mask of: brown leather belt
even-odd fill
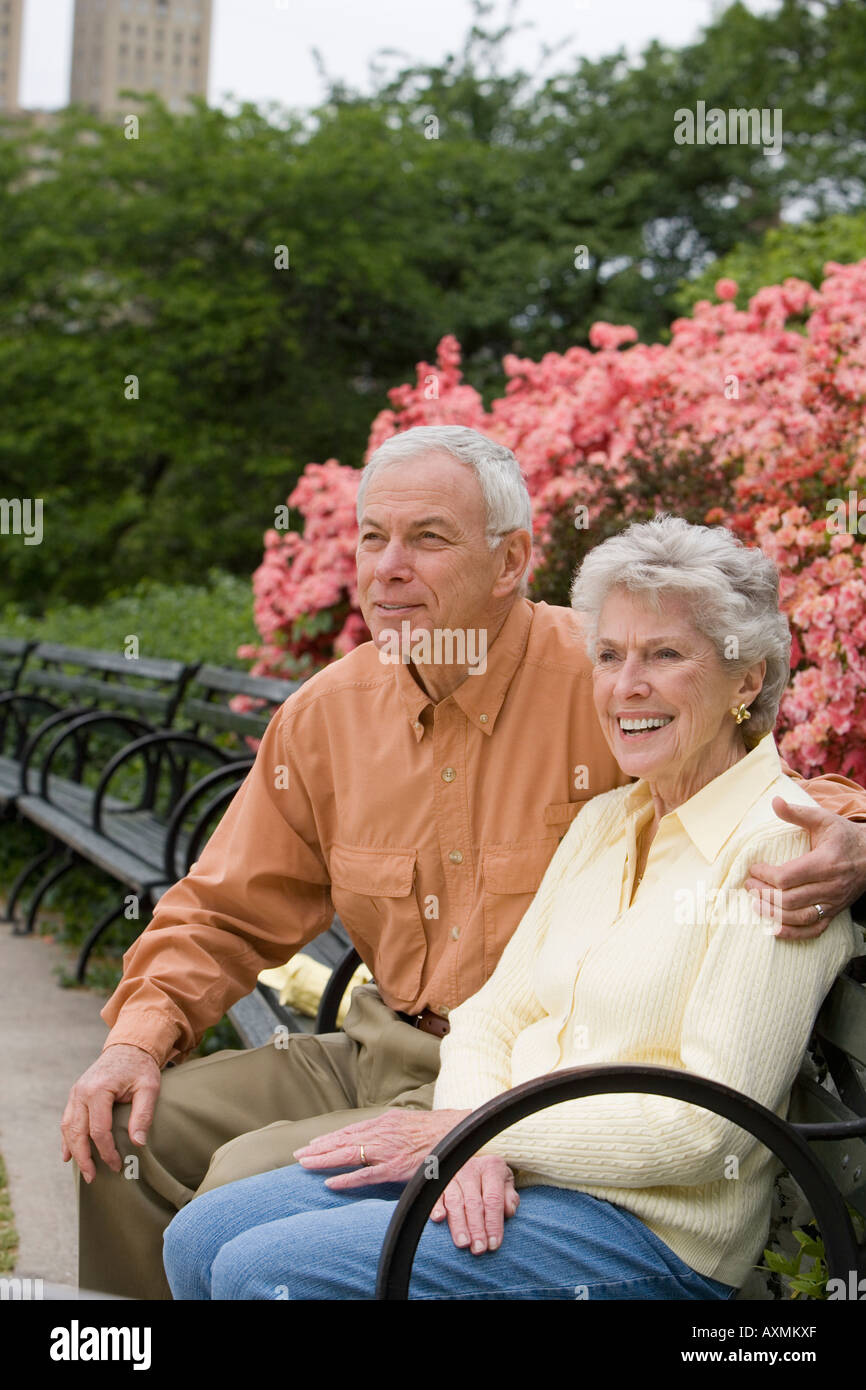
[[[399,1016],[406,1022],[422,1031],[427,1032],[441,1039],[449,1033],[450,1027],[448,1020],[430,1009],[426,1008],[420,1015],[411,1015],[401,1012]]]

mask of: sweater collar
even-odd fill
[[[682,827],[707,862],[713,862],[746,813],[764,792],[783,774],[777,747],[772,733],[767,733],[747,755],[711,781],[668,815],[677,817]],[[626,813],[637,818],[646,807],[653,805],[648,783],[641,779],[630,788],[625,797]]]

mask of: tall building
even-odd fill
[[[17,111],[19,107],[19,88],[23,0],[0,0],[0,111]]]
[[[70,90],[70,101],[104,115],[118,115],[137,111],[137,103],[118,94],[125,89],[159,95],[171,110],[181,110],[190,94],[207,95],[212,8],[212,0],[76,0],[74,22]]]

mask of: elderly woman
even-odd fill
[[[775,815],[774,797],[809,803],[809,795],[782,773],[772,731],[788,673],[790,634],[778,607],[778,576],[772,561],[726,532],[663,516],[606,541],[586,558],[573,587],[573,605],[584,616],[600,728],[624,771],[639,780],[590,800],[559,845],[534,900],[484,988],[452,1012],[432,1112],[396,1111],[315,1140],[298,1154],[299,1163],[203,1193],[174,1218],[165,1236],[165,1265],[174,1296],[183,1299],[371,1299],[380,1248],[401,1187],[437,1141],[470,1111],[513,1085],[575,1065],[642,1063],[681,1068],[728,1084],[782,1115],[818,1008],[838,971],[860,946],[849,912],[840,913],[818,939],[791,941],[777,937],[742,885],[755,858],[778,866],[804,851],[807,835]],[[766,1235],[775,1161],[751,1136],[714,1114],[669,1098],[617,1093],[584,1098],[534,1114],[502,1132],[465,1166],[445,1191],[420,1242],[409,1293],[412,1298],[591,1299],[727,1299],[734,1294],[760,1253]],[[319,1169],[342,1169],[324,1183]]]

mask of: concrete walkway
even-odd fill
[[[20,1240],[15,1275],[40,1278],[55,1285],[77,1284],[77,1236],[72,1168],[61,1161],[59,1123],[71,1083],[97,1058],[108,1032],[98,1013],[106,999],[101,993],[58,987],[57,970],[63,966],[70,973],[74,958],[68,950],[43,937],[14,937],[8,924],[0,922],[0,1149],[6,1164],[13,1215]]]

